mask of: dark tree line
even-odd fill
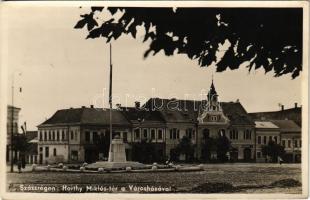
[[[230,69],[238,69],[242,63],[246,63],[249,70],[263,68],[267,72],[273,71],[276,77],[285,74],[291,74],[292,78],[298,77],[302,69],[302,17],[303,13],[302,8],[176,8],[178,9],[167,8],[108,7],[107,9],[112,17],[103,20],[98,17],[98,13],[103,11],[104,7],[91,7],[90,12],[82,15],[80,19],[74,27],[78,29],[86,27],[89,33],[87,38],[95,38],[104,37],[108,43],[113,39],[117,40],[122,34],[126,34],[130,35],[135,39],[137,35],[137,28],[141,26],[144,30],[143,36],[145,41],[151,40],[150,46],[145,52],[144,57],[157,54],[162,49],[167,57],[176,54],[185,54],[191,59],[197,60],[200,66],[208,66],[215,62],[218,73]],[[221,49],[221,44],[225,44],[225,40],[229,42],[229,46],[225,50]],[[225,51],[223,57],[219,58],[216,55],[218,51]],[[121,17],[118,19],[114,18],[121,13]]]

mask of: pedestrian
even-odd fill
[[[283,160],[279,155],[278,160],[280,165],[282,165],[283,161]]]
[[[20,159],[18,159],[17,164],[18,169],[18,173],[21,173],[22,163]]]

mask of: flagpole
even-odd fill
[[[109,102],[110,110],[109,108],[110,112],[109,111],[110,119],[110,141],[109,156],[109,160],[110,162],[113,161],[112,154],[112,69],[113,71],[112,62],[112,46],[110,42],[110,69],[109,86]]]

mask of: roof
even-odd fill
[[[74,108],[59,110],[50,118],[38,126],[64,124],[77,124],[98,125],[109,125],[110,117],[109,119],[110,115],[109,109],[93,108],[88,108],[84,107],[80,108]],[[113,108],[112,113],[112,124],[115,125],[127,125],[131,124],[128,121],[122,114],[119,110],[114,110]]]
[[[169,99],[151,98],[145,103],[143,107],[150,110],[156,110],[160,111],[164,119],[168,122],[185,122],[192,123],[197,120],[198,114],[202,107],[203,101],[185,100]],[[222,109],[224,114],[229,118],[231,124],[236,125],[254,125],[252,118],[248,114],[240,102],[221,102]]]
[[[301,132],[301,128],[292,120],[269,120],[277,126],[279,127],[281,132]]]
[[[127,119],[128,120],[133,123],[139,123],[150,122],[161,123],[165,123],[165,121],[163,117],[159,111],[148,111],[146,110],[133,107],[124,107],[120,109],[122,113]]]
[[[218,95],[217,94],[213,81],[213,78],[212,81],[209,92],[208,93],[207,98],[210,99],[214,96]]]
[[[294,107],[296,108],[291,108],[278,111],[263,112],[249,113],[251,117],[258,120],[263,120],[261,119],[268,120],[286,120],[284,119],[292,120],[300,126],[301,126],[301,118],[302,108],[300,107]]]
[[[229,119],[232,125],[255,125],[254,121],[241,104],[240,102],[221,102],[221,105],[224,113]]]
[[[26,138],[27,142],[29,142],[37,138],[37,131],[27,131],[26,134]]]
[[[255,128],[268,129],[279,129],[279,127],[272,123],[273,122],[267,121],[255,121]]]

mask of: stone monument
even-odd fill
[[[117,135],[112,141],[110,145],[109,155],[108,160],[108,162],[126,162],[126,158],[125,145],[123,142],[123,140]]]
[[[109,170],[112,169],[125,169],[128,167],[138,169],[144,168],[147,167],[143,164],[138,162],[128,161],[126,160],[126,156],[125,145],[122,139],[117,135],[112,141],[110,145],[110,147],[108,161],[100,161],[87,165],[86,168],[91,169],[96,169],[98,170],[100,168]]]

